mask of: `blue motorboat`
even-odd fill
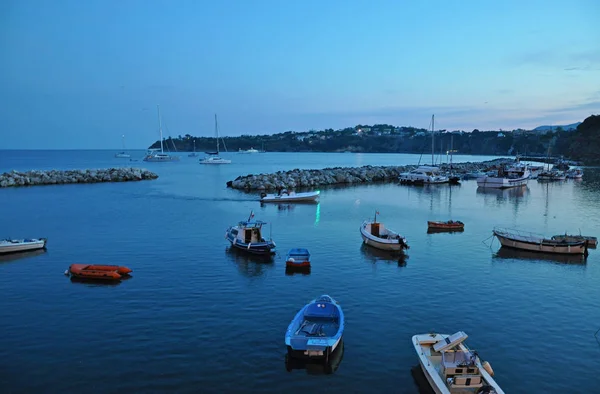
[[[298,312],[288,327],[285,336],[285,342],[287,346],[288,356],[295,358],[324,358],[327,363],[331,355],[336,348],[341,342],[344,329],[344,315],[338,302],[328,295],[322,295],[305,306]]]
[[[248,220],[239,222],[237,226],[231,226],[226,231],[225,238],[233,245],[231,246],[237,249],[246,252],[259,255],[269,255],[274,254],[276,245],[272,239],[266,240],[262,235],[262,226],[267,222],[259,221],[254,221],[250,220],[255,216],[252,211],[248,219]]]
[[[311,264],[310,261],[310,254],[308,250],[304,248],[294,248],[289,250],[286,256],[286,268],[297,269],[310,269]]]

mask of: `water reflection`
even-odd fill
[[[118,281],[112,281],[102,280],[87,278],[79,278],[71,276],[70,279],[71,283],[83,285],[89,287],[114,287],[119,285],[123,282],[132,279],[132,276],[124,276]]]
[[[456,233],[460,233],[464,232],[464,228],[457,229],[453,229],[447,228],[449,229],[433,228],[428,228],[427,230],[427,234],[432,234],[445,233],[452,234]]]
[[[523,185],[523,186],[505,189],[484,188],[480,187],[477,188],[476,192],[478,195],[489,196],[493,196],[499,202],[505,203],[509,200],[513,200],[516,202],[520,198],[525,197],[530,191],[528,185]]]
[[[432,388],[427,379],[420,365],[416,365],[411,368],[411,374],[416,385],[418,389],[419,394],[435,394],[435,392]]]
[[[363,243],[360,249],[362,254],[366,260],[374,264],[380,261],[391,263],[393,262],[397,263],[400,268],[406,266],[409,256],[403,252],[385,251],[374,248]]]
[[[332,374],[337,371],[342,361],[344,352],[344,342],[342,338],[339,345],[331,355],[328,363],[321,359],[298,359],[290,357],[286,353],[285,360],[285,367],[288,372],[291,372],[295,369],[302,369],[306,370],[307,374],[313,375],[326,374]]]
[[[311,267],[287,267],[286,265],[285,274],[289,276],[298,275],[307,276],[311,274]]]
[[[226,256],[235,264],[242,275],[249,277],[256,277],[264,275],[269,269],[273,269],[274,266],[273,261],[273,256],[269,255],[265,256],[249,254],[232,247],[226,247]]]
[[[587,260],[583,255],[554,254],[550,253],[546,253],[527,251],[504,247],[500,247],[494,256],[494,258],[499,259],[525,260],[536,261],[552,261],[557,263],[561,263],[579,265],[585,265]]]
[[[38,249],[38,250],[23,252],[6,254],[0,255],[0,263],[6,262],[10,262],[14,261],[33,257],[41,255],[46,253],[47,251],[44,249]]]

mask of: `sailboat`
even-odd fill
[[[163,144],[162,125],[159,105],[157,105],[158,119],[159,124],[160,140],[160,153],[156,150],[149,152],[143,160],[149,162],[162,162],[179,161],[179,156],[173,156],[164,152]]]
[[[216,152],[206,152],[208,156],[198,162],[201,164],[230,164],[231,160],[221,158],[219,155],[219,142],[218,125],[217,116],[215,113],[215,123],[216,145]]]
[[[130,158],[131,156],[131,155],[125,152],[125,140],[124,142],[125,137],[126,136],[122,135],[122,139],[123,151],[115,154],[115,157],[118,158]]]
[[[449,183],[449,178],[441,174],[439,167],[435,166],[434,139],[435,130],[434,127],[434,115],[432,115],[432,128],[431,132],[432,136],[432,162],[431,166],[421,166],[409,172],[401,173],[399,179],[401,183],[416,184],[436,184]]]
[[[188,155],[188,157],[196,157],[200,155],[196,152],[195,139],[193,141],[193,152]]]

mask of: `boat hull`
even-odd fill
[[[465,230],[464,229],[464,224],[462,223],[454,223],[440,222],[428,221],[428,229],[433,230],[459,231]]]
[[[320,192],[318,191],[316,192],[296,193],[289,195],[285,194],[281,195],[269,194],[261,197],[261,202],[271,202],[275,203],[286,202],[311,202],[316,200],[319,196]]]
[[[490,188],[503,189],[517,187],[526,185],[529,179],[529,176],[520,178],[513,178],[515,179],[507,178],[502,178],[496,177],[484,176],[477,179],[477,183],[478,187],[486,188]]]
[[[577,242],[564,242],[564,246],[559,242],[553,242],[549,240],[542,239],[536,240],[517,239],[506,234],[501,233],[497,231],[494,231],[494,235],[498,238],[502,246],[517,249],[536,252],[559,254],[587,254],[587,249],[585,241]]]
[[[360,226],[360,231],[364,244],[380,250],[387,251],[391,251],[398,252],[404,249],[408,249],[408,244],[399,242],[399,240],[390,240],[377,237],[369,233],[366,229],[366,221]]]
[[[31,241],[33,242],[20,242],[16,243],[4,242],[0,243],[0,254],[7,254],[24,252],[37,250],[46,248],[47,239],[41,238]]]
[[[179,161],[179,157],[177,156],[148,156],[143,159],[143,161],[150,162],[168,162]]]

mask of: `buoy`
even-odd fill
[[[488,361],[484,361],[482,364],[483,368],[488,372],[490,376],[494,376],[494,373],[492,368],[489,362]]]
[[[68,276],[69,274],[69,270],[68,269],[64,271],[64,275]]]

